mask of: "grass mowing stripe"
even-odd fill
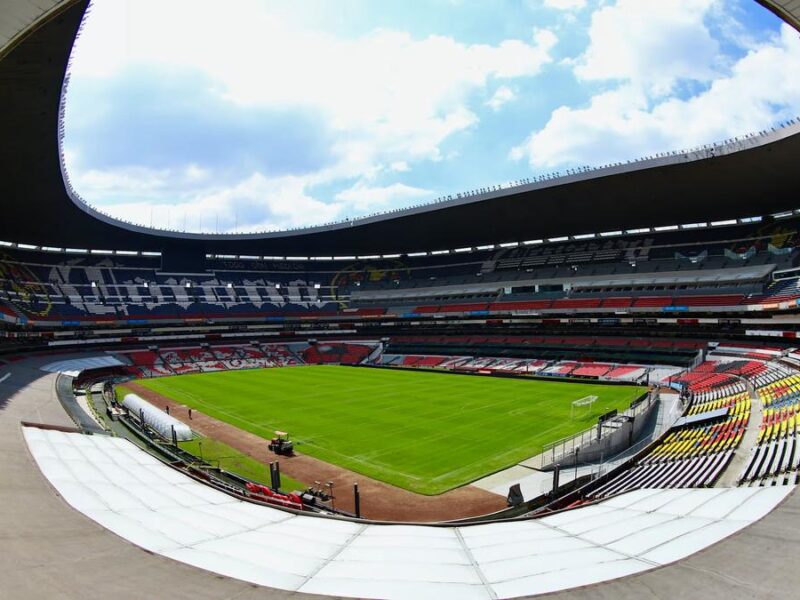
[[[559,381],[524,380],[431,373],[324,366],[209,373],[140,381],[144,386],[267,439],[277,429],[289,431],[296,442],[298,451],[420,493],[436,494],[464,484],[538,453],[544,444],[581,431],[596,422],[596,417],[610,408],[623,409],[644,390],[638,387],[564,383]],[[571,401],[589,395],[601,397],[584,416],[570,420]]]

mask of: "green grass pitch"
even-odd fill
[[[421,494],[435,495],[470,482],[539,453],[544,445],[590,427],[599,415],[611,409],[623,410],[644,391],[642,387],[599,385],[433,373],[429,372],[328,366],[298,367],[220,372],[144,380],[139,383],[167,397],[267,439],[277,430],[290,432],[297,451]],[[600,396],[590,413],[583,409],[583,417],[570,420],[571,401],[590,395]]]
[[[219,441],[201,437],[189,441],[179,442],[179,446],[184,450],[202,459],[211,464],[259,483],[266,485],[271,485],[268,467],[262,463],[242,453]],[[308,485],[281,473],[281,490],[290,491],[304,490]]]

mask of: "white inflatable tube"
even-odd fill
[[[137,417],[141,416],[146,424],[157,432],[163,437],[168,440],[172,440],[172,429],[173,427],[178,441],[187,441],[192,439],[192,431],[188,426],[148,402],[135,394],[128,394],[123,397],[122,405]]]

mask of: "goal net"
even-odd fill
[[[574,420],[576,416],[581,417],[591,413],[593,405],[598,399],[599,396],[591,395],[580,399],[576,400],[571,403],[571,419]]]

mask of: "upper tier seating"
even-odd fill
[[[775,282],[768,286],[765,294],[759,297],[751,299],[750,301],[757,304],[763,304],[790,301],[800,298],[800,279],[788,279]]]
[[[109,321],[250,318],[257,316],[330,316],[340,314],[354,316],[379,316],[389,311],[424,315],[462,313],[507,313],[523,311],[585,311],[612,312],[627,309],[659,311],[667,310],[714,309],[756,303],[773,303],[781,299],[767,296],[754,299],[741,294],[682,296],[667,296],[661,291],[624,298],[604,296],[602,291],[570,297],[563,297],[519,300],[504,299],[491,302],[454,303],[445,297],[437,303],[389,307],[397,303],[388,298],[382,306],[360,307],[343,310],[340,301],[329,295],[324,295],[303,280],[296,280],[279,288],[271,281],[248,282],[255,284],[229,288],[216,280],[197,280],[183,276],[165,283],[150,283],[147,288],[141,286],[98,284],[96,288],[62,284],[43,286],[37,283],[14,282],[0,289],[0,302],[4,314],[13,319],[21,312],[33,321],[100,322]]]
[[[587,312],[644,311],[715,311],[754,303],[771,304],[800,297],[796,279],[771,284],[771,271],[791,267],[797,262],[796,235],[785,235],[800,224],[795,217],[768,224],[754,224],[613,238],[565,242],[429,256],[404,256],[390,259],[316,260],[277,260],[214,257],[187,274],[162,273],[159,257],[74,254],[8,248],[0,259],[0,313],[12,321],[22,314],[33,324],[162,320],[237,319],[345,314],[357,317],[377,317],[390,310],[404,314],[503,313],[521,311]],[[782,232],[780,237],[770,236],[773,230]]]
[[[562,336],[550,335],[464,336],[429,336],[395,336],[391,338],[392,343],[454,343],[489,344],[493,343],[506,345],[513,344],[552,345],[594,345],[606,347],[632,346],[657,347],[671,349],[684,347],[692,349],[700,349],[706,347],[706,342],[693,340],[674,340],[655,338],[637,338],[594,336]]]

